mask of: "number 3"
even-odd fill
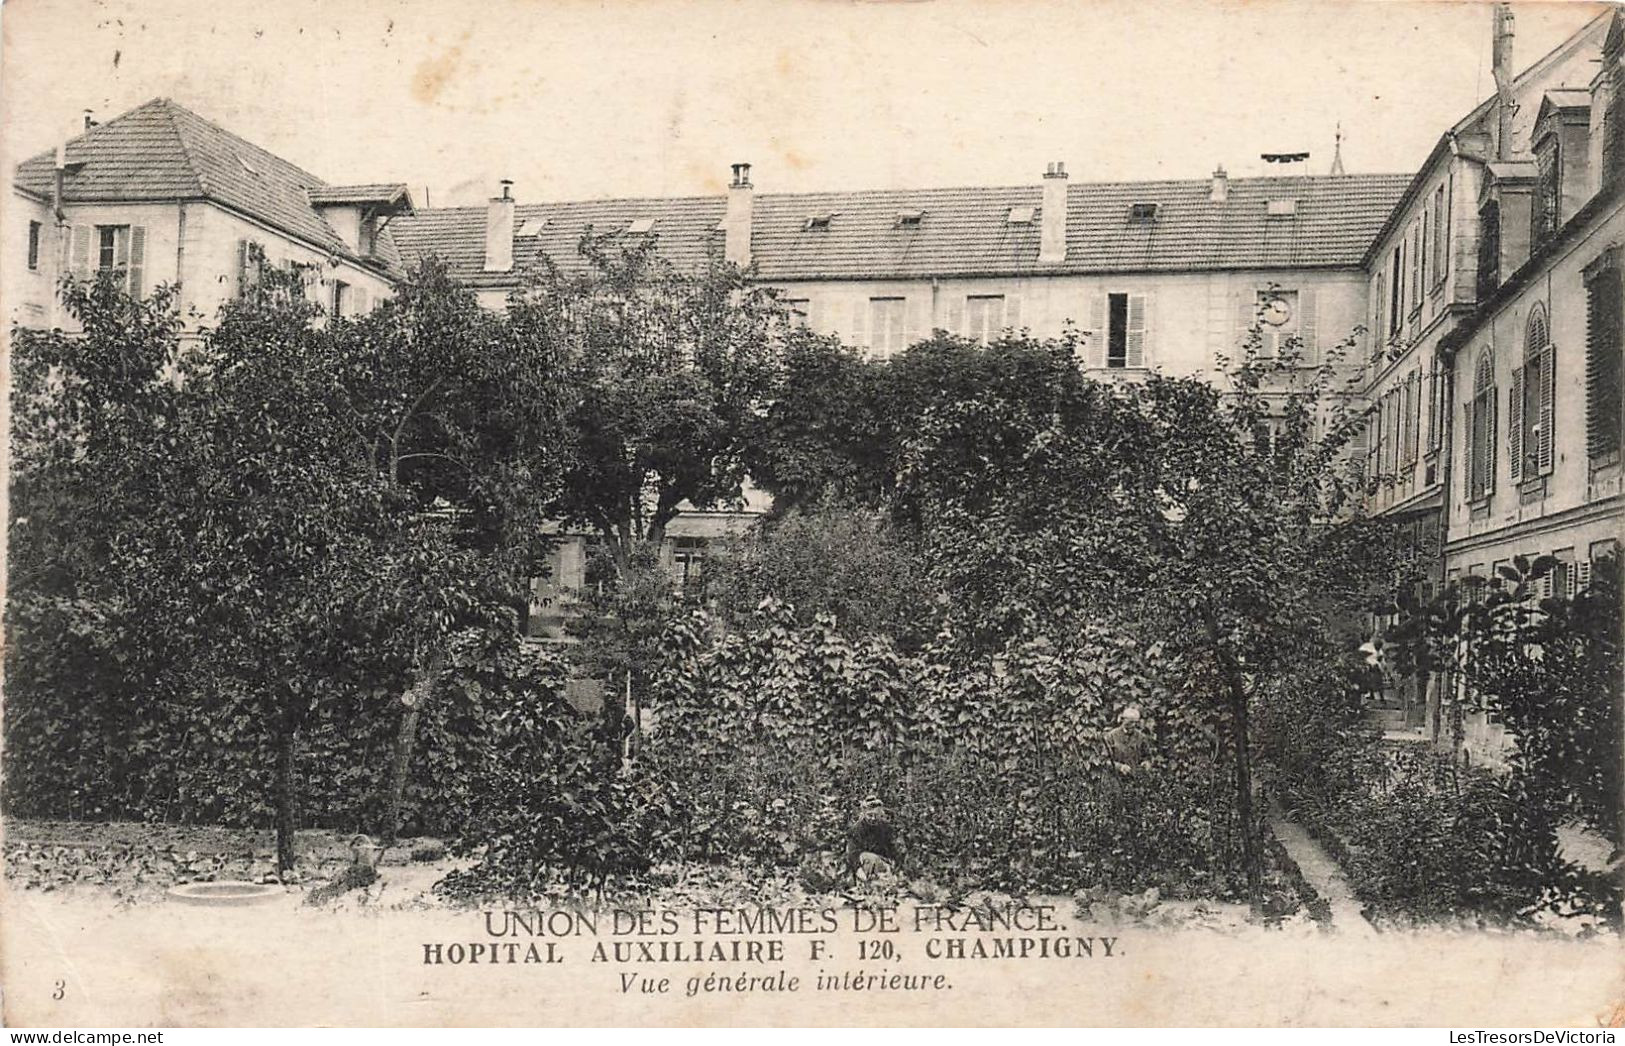
[[[53,1000],[62,1000],[65,996],[65,980],[56,980],[54,990],[51,996]]]

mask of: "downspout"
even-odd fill
[[[186,236],[186,205],[185,200],[178,202],[177,235],[175,257],[175,284],[178,290],[184,286],[184,252]]]

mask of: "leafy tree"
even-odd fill
[[[1571,598],[1561,593],[1540,599],[1537,587],[1559,567],[1555,558],[1516,557],[1493,578],[1467,577],[1447,585],[1429,603],[1409,602],[1386,638],[1402,669],[1439,673],[1448,685],[1441,687],[1442,711],[1451,721],[1453,747],[1458,751],[1464,739],[1463,718],[1468,711],[1488,712],[1505,725],[1513,740],[1506,753],[1506,790],[1517,799],[1496,837],[1496,861],[1533,879],[1535,891],[1561,892],[1572,877],[1559,861],[1556,829],[1565,819],[1580,818],[1620,847],[1622,835],[1622,741],[1625,737],[1621,666],[1619,558],[1610,555],[1594,562],[1590,583]]]
[[[418,562],[398,592],[403,611],[391,634],[402,641],[402,668],[407,675],[380,832],[393,839],[419,719],[434,698],[447,665],[445,651],[455,631],[485,631],[493,644],[514,633],[513,615],[526,610],[528,579],[541,571],[547,544],[543,523],[560,490],[568,397],[562,378],[562,363],[543,342],[513,337],[505,320],[481,307],[472,293],[451,280],[443,266],[432,262],[410,273],[394,295],[366,316],[329,327],[354,439],[388,488],[419,513],[413,528],[434,527],[447,546],[437,551],[444,561],[431,566]]]
[[[122,551],[127,522],[149,513],[151,485],[165,468],[164,454],[176,446],[179,394],[165,373],[180,351],[173,290],[159,287],[146,302],[124,298],[110,274],[97,282],[64,285],[64,305],[81,321],[82,334],[26,329],[13,331],[6,646],[5,784],[8,803],[58,789],[52,771],[82,763],[90,753],[104,754],[109,796],[126,794],[142,773],[141,750],[150,737],[141,727],[142,702],[158,677],[162,654],[134,640],[142,634],[143,592],[139,579],[109,571],[106,565]],[[72,808],[81,816],[110,816],[118,812],[97,801]]]
[[[827,500],[874,506],[891,485],[897,453],[897,416],[887,408],[884,364],[865,358],[861,351],[841,345],[840,340],[797,328],[786,341],[783,366],[766,411],[757,426],[746,459],[752,480],[773,495],[775,509],[782,513]]]
[[[1139,633],[1181,662],[1190,700],[1225,723],[1251,896],[1259,899],[1262,857],[1254,798],[1251,716],[1269,681],[1300,671],[1302,650],[1318,648],[1336,610],[1364,605],[1383,573],[1369,524],[1348,516],[1350,483],[1342,451],[1357,421],[1334,394],[1330,367],[1306,374],[1285,361],[1257,359],[1257,330],[1253,331],[1228,393],[1198,381],[1157,377],[1111,389],[1064,377],[1048,410],[1033,408],[1037,396],[1009,397],[994,388],[928,414],[913,445],[900,498],[922,522],[931,558],[963,616],[962,628],[993,645],[1036,634],[1063,639],[1090,621],[1114,621]]]
[[[659,544],[684,502],[700,509],[742,500],[748,448],[774,384],[784,314],[766,290],[752,286],[738,268],[719,264],[696,276],[679,272],[655,253],[652,241],[628,248],[589,234],[580,246],[587,265],[571,272],[552,265],[509,301],[509,318],[515,337],[541,355],[561,360],[574,397],[566,416],[573,454],[555,508],[563,523],[590,528],[602,538],[620,572],[629,570],[637,547]]]
[[[939,607],[907,534],[895,528],[877,511],[826,502],[791,511],[732,541],[707,558],[703,590],[727,620],[746,621],[763,600],[772,598],[790,606],[798,623],[810,626],[820,615],[829,615],[848,636],[887,635],[906,650],[916,649],[931,637]]]
[[[295,274],[264,269],[251,294],[224,307],[218,325],[184,351],[169,292],[132,302],[108,281],[64,288],[85,334],[20,332],[17,436],[22,453],[12,492],[23,510],[11,532],[24,569],[14,577],[14,680],[22,682],[20,729],[63,716],[81,694],[109,737],[99,752],[63,739],[64,759],[104,760],[135,775],[164,751],[118,752],[115,745],[152,740],[139,709],[156,697],[193,708],[195,725],[214,731],[209,748],[269,761],[280,866],[292,866],[297,739],[319,709],[345,706],[369,721],[401,716],[391,772],[381,783],[383,835],[393,835],[416,723],[459,632],[496,652],[516,644],[514,612],[540,547],[534,536],[559,474],[560,371],[546,357],[507,351],[502,325],[432,269],[409,279],[399,298],[363,320],[319,325]],[[408,695],[404,707],[378,701],[391,691]],[[111,738],[131,724],[130,742]]]

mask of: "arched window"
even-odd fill
[[[1494,488],[1494,460],[1497,399],[1494,381],[1493,353],[1489,347],[1484,347],[1475,370],[1471,398],[1466,405],[1465,444],[1466,453],[1465,482],[1467,498],[1471,503],[1488,499]]]
[[[1523,357],[1520,364],[1514,368],[1509,393],[1509,467],[1514,481],[1544,476],[1552,471],[1555,382],[1555,350],[1551,343],[1548,312],[1543,304],[1537,303],[1532,308],[1526,322]]]

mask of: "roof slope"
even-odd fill
[[[1414,174],[1390,216],[1370,242],[1364,262],[1369,265],[1388,237],[1398,226],[1412,200],[1432,176],[1438,164],[1451,154],[1453,138],[1492,134],[1498,94],[1491,93],[1441,136],[1430,154]],[[1555,75],[1562,75],[1566,64],[1583,50],[1606,47],[1605,39],[1621,21],[1620,10],[1616,7],[1604,11],[1542,57],[1514,76],[1511,86],[1515,95],[1522,96]],[[1512,140],[1527,144],[1531,128],[1540,110],[1539,105],[1520,105],[1514,112]],[[1558,90],[1564,89],[1561,83],[1549,85]]]
[[[151,202],[202,199],[218,202],[322,249],[356,258],[311,203],[308,190],[327,188],[322,179],[224,129],[167,98],[156,98],[66,142],[65,202]],[[53,190],[55,153],[47,151],[23,162],[17,167],[15,183],[19,188],[47,197]],[[379,254],[390,267],[398,267],[400,254],[387,233],[380,237]]]
[[[894,278],[988,274],[1065,274],[1355,266],[1409,180],[1409,175],[1343,175],[1231,179],[1225,203],[1210,201],[1210,180],[1071,184],[1068,188],[1068,257],[1062,264],[1039,264],[1042,187],[962,188],[759,195],[755,201],[751,251],[761,277],[772,280]],[[632,221],[651,218],[659,252],[680,268],[699,268],[721,245],[722,196],[523,205],[516,207],[515,270],[534,267],[544,254],[566,269],[582,265],[576,248],[589,226],[597,233],[624,231]],[[485,209],[476,207],[420,211],[392,223],[407,262],[437,255],[458,277],[486,287],[510,283],[512,274],[483,272]],[[1295,215],[1271,218],[1265,204],[1278,199],[1296,200]],[[1130,207],[1138,202],[1156,204],[1155,220],[1131,222]],[[1032,207],[1038,213],[1030,224],[1011,224],[1009,214],[1014,207]],[[808,229],[807,218],[830,214],[828,228]],[[918,224],[900,224],[900,214],[923,211]]]

